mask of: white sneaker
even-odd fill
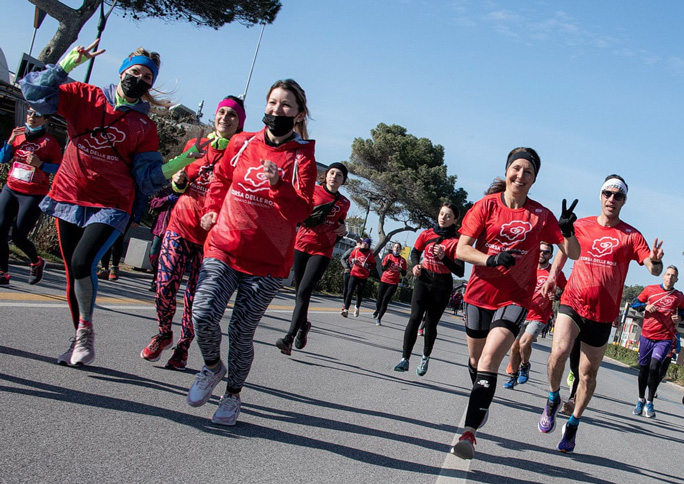
[[[94,331],[91,326],[90,328],[82,328],[77,330],[73,349],[70,361],[71,366],[84,365],[89,365],[94,361],[95,357],[94,343],[95,337]]]
[[[210,398],[214,389],[225,375],[227,371],[225,367],[221,361],[220,366],[214,371],[209,370],[205,365],[202,369],[195,377],[195,381],[194,383],[188,392],[187,399],[187,404],[194,407],[198,407],[204,405]]]
[[[354,317],[359,317],[360,312],[360,308],[357,306],[356,305],[354,312]]]
[[[228,426],[234,426],[240,413],[241,402],[240,395],[233,395],[226,393],[221,398],[217,409],[211,419],[212,423]]]
[[[57,363],[61,365],[67,365],[67,366],[71,364],[71,359],[72,355],[75,345],[76,339],[71,337],[70,342],[70,346],[66,352],[60,355],[57,359]]]

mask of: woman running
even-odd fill
[[[70,141],[50,191],[41,204],[41,210],[56,218],[58,238],[67,277],[67,297],[76,333],[68,350],[58,358],[58,364],[83,365],[93,363],[95,356],[92,317],[97,290],[96,266],[103,254],[124,230],[129,220],[136,190],[147,196],[164,186],[172,175],[193,159],[162,165],[162,157],[158,150],[159,141],[155,124],[147,115],[151,104],[161,104],[149,92],[157,77],[160,64],[159,55],[140,48],[123,60],[119,73],[119,83],[103,89],[80,82],[66,82],[68,73],[76,67],[105,51],[93,52],[97,41],[88,47],[76,47],[57,65],[51,65],[42,71],[29,73],[20,83],[24,96],[32,108],[44,114],[59,113],[66,121]]]
[[[392,252],[387,254],[383,260],[382,265],[383,271],[378,288],[378,293],[376,301],[376,310],[373,314],[373,318],[376,319],[376,325],[380,326],[382,323],[382,319],[387,309],[389,303],[397,290],[400,279],[406,275],[407,269],[407,261],[400,255],[402,248],[401,243],[394,243]]]
[[[35,246],[27,237],[40,217],[41,211],[39,205],[43,198],[49,192],[49,175],[56,173],[62,158],[62,151],[57,141],[46,130],[49,116],[28,108],[25,125],[14,129],[9,139],[0,150],[0,163],[11,163],[6,182],[0,194],[0,285],[10,285],[9,262],[9,247],[8,240],[10,228],[14,225],[12,236],[13,243],[30,258],[29,284],[37,284],[43,277],[45,262],[38,254]]]
[[[298,349],[302,349],[306,346],[311,325],[307,318],[310,299],[316,285],[321,279],[331,260],[334,245],[347,231],[344,223],[350,204],[349,200],[338,192],[340,187],[346,182],[348,172],[346,166],[338,162],[330,164],[325,174],[324,184],[316,186],[314,193],[314,211],[300,226],[295,243],[294,260],[294,276],[296,284],[296,302],[289,330],[285,337],[277,339],[276,344],[283,354],[291,355],[292,343]]]
[[[178,195],[171,186],[167,186],[155,194],[154,198],[150,202],[150,210],[154,215],[151,231],[154,237],[150,248],[149,255],[150,265],[152,269],[153,277],[148,290],[152,292],[156,293],[157,289],[157,285],[156,281],[157,275],[159,253],[164,235],[169,222],[171,213],[178,199]]]
[[[459,214],[457,207],[451,203],[447,202],[442,204],[435,227],[424,231],[419,235],[411,252],[412,271],[415,278],[411,304],[411,313],[404,334],[404,340],[401,360],[393,370],[403,372],[408,371],[410,357],[417,339],[419,327],[425,314],[424,341],[424,349],[420,365],[416,369],[417,376],[424,376],[428,370],[429,360],[437,335],[437,326],[448,304],[453,288],[452,273],[462,278],[465,268],[464,263],[456,258],[456,247],[459,239],[456,224]],[[421,255],[425,256],[421,263]]]
[[[353,316],[358,317],[360,313],[360,309],[363,299],[363,294],[366,283],[372,272],[377,275],[376,260],[371,248],[371,238],[364,238],[356,248],[352,252],[348,260],[351,267],[349,280],[346,295],[341,313],[344,318],[348,317],[348,312],[355,290],[357,291],[357,300]]]
[[[242,133],[233,136],[222,159],[218,163],[205,203],[202,225],[209,232],[193,307],[192,318],[204,363],[187,395],[187,403],[195,408],[204,405],[221,379],[227,374],[227,388],[211,421],[221,425],[234,425],[240,411],[240,393],[250,370],[254,355],[253,339],[258,323],[289,273],[293,260],[296,225],[308,217],[313,207],[313,196],[317,174],[313,141],[309,140],[306,127],[308,112],[305,93],[295,81],[289,79],[275,82],[269,91],[263,121],[266,127],[257,133]],[[235,291],[236,295],[228,328],[228,367],[221,362],[221,320],[229,300]]]
[[[162,243],[158,260],[156,305],[159,331],[141,353],[141,357],[149,361],[158,361],[161,353],[173,343],[172,321],[176,310],[176,295],[187,267],[191,266],[185,288],[181,335],[165,368],[183,370],[187,363],[188,350],[194,338],[194,330],[192,322],[192,306],[203,256],[203,245],[208,234],[200,224],[206,194],[210,186],[216,165],[224,154],[230,139],[233,135],[242,131],[246,117],[243,102],[238,97],[228,96],[217,105],[214,122],[215,131],[208,136],[202,143],[208,142],[205,155],[175,175],[172,185],[176,191],[182,193],[173,210]],[[195,144],[195,140],[189,140],[183,151],[189,150]]]
[[[576,201],[567,209],[563,200],[563,212],[559,222],[549,210],[528,197],[528,192],[536,180],[541,163],[538,154],[531,148],[516,148],[509,153],[505,169],[505,180],[497,179],[484,197],[469,210],[463,220],[457,250],[458,257],[474,266],[464,297],[464,309],[469,355],[468,368],[473,384],[466,416],[464,431],[451,452],[464,459],[472,459],[474,455],[475,433],[483,424],[494,395],[499,366],[518,333],[529,308],[535,287],[540,241],[557,244],[560,250],[573,260],[579,258],[580,248],[574,234],[573,223],[576,217],[573,211]]]

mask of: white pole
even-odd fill
[[[260,45],[263,35],[266,23],[263,23],[259,38],[254,55],[252,63],[250,68],[248,77],[247,82],[244,93],[242,94],[241,99],[244,101],[246,97],[255,64],[257,57]]]

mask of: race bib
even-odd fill
[[[36,168],[30,165],[24,163],[18,162],[13,162],[12,168],[10,172],[9,176],[15,179],[23,181],[29,183],[32,181]]]

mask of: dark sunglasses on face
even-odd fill
[[[543,254],[549,255],[553,253],[549,250],[540,250],[540,253]]]
[[[625,200],[625,194],[621,192],[618,191],[616,192],[608,190],[603,190],[602,192],[602,196],[607,200],[611,198],[612,195],[616,201],[621,201]]]
[[[35,111],[30,110],[28,111],[27,112],[27,117],[43,117],[43,116]]]

